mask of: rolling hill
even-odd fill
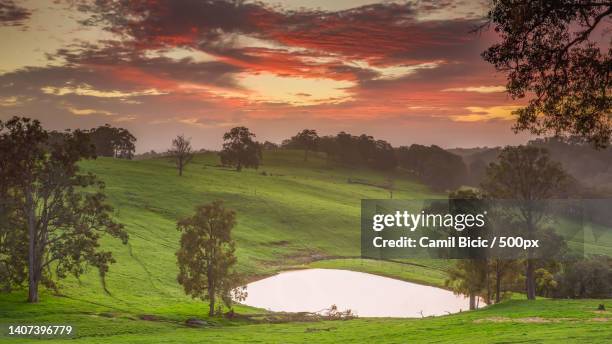
[[[600,301],[538,301],[534,304],[516,300],[482,310],[444,317],[421,319],[359,319],[348,321],[323,322],[255,323],[247,319],[231,320],[206,317],[206,304],[186,297],[176,281],[177,268],[174,254],[179,246],[176,220],[191,213],[196,205],[219,199],[236,212],[238,225],[234,230],[240,271],[253,280],[286,269],[310,266],[359,270],[439,286],[443,284],[446,261],[376,262],[358,259],[360,246],[359,235],[360,200],[364,198],[389,198],[389,191],[381,186],[393,181],[393,198],[441,198],[403,172],[383,173],[371,170],[330,165],[323,156],[312,154],[308,162],[304,162],[302,151],[265,151],[264,163],[259,170],[236,171],[219,166],[216,153],[198,154],[181,178],[172,163],[166,158],[133,161],[104,158],[81,163],[82,171],[96,173],[106,184],[106,190],[118,221],[124,224],[131,238],[126,247],[114,240],[104,240],[103,245],[113,251],[117,263],[112,265],[106,281],[107,293],[103,289],[96,271],[91,271],[78,281],[73,279],[63,281],[60,296],[48,291],[41,293],[41,304],[27,305],[23,291],[0,295],[0,323],[4,331],[7,324],[48,323],[68,323],[77,327],[77,342],[165,343],[258,341],[263,342],[344,341],[360,341],[367,338],[395,342],[411,339],[423,341],[433,338],[457,342],[469,342],[468,338],[495,331],[508,343],[512,338],[557,341],[561,338],[577,338],[594,342],[612,335],[612,315],[609,311],[598,314],[592,312]],[[199,329],[186,328],[183,321],[190,317],[207,318],[210,326]],[[263,312],[249,307],[237,306],[237,312],[243,314]]]

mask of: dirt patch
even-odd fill
[[[331,327],[327,328],[308,328],[304,331],[307,333],[318,332],[326,331],[327,332],[332,331],[338,329],[335,327]]]
[[[590,319],[595,322],[607,322],[612,321],[612,318],[605,318],[601,317],[598,317]]]
[[[140,321],[141,320],[150,321],[160,321],[161,319],[161,318],[155,315],[149,314],[143,314],[139,316]]]

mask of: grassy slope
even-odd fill
[[[388,192],[378,187],[347,183],[347,178],[358,178],[381,184],[390,176],[395,180],[394,198],[413,198],[436,197],[425,188],[402,175],[386,176],[376,172],[360,169],[330,168],[321,157],[313,157],[305,164],[299,152],[281,151],[266,154],[264,166],[258,171],[246,170],[240,173],[218,167],[215,154],[198,155],[181,179],[167,160],[126,161],[106,159],[83,163],[83,169],[95,173],[106,182],[110,200],[117,210],[116,215],[130,233],[130,244],[126,247],[112,240],[105,241],[104,245],[113,251],[118,263],[112,266],[106,283],[111,295],[104,294],[95,272],[87,274],[79,281],[67,280],[62,291],[66,297],[56,297],[44,293],[42,305],[23,304],[24,294],[0,295],[0,323],[57,323],[57,319],[77,325],[79,335],[91,340],[99,335],[104,343],[111,334],[119,342],[158,341],[163,338],[169,342],[186,342],[200,340],[204,334],[208,340],[254,339],[253,334],[261,334],[262,341],[297,341],[310,338],[319,341],[330,333],[315,328],[333,328],[334,336],[353,340],[380,335],[391,342],[406,338],[425,339],[430,335],[422,330],[442,326],[449,340],[462,333],[468,335],[472,328],[504,328],[511,323],[486,323],[474,325],[471,317],[481,314],[485,317],[497,316],[496,310],[512,307],[512,315],[528,308],[520,303],[476,313],[428,320],[371,320],[361,319],[347,322],[235,326],[220,320],[213,320],[221,326],[204,331],[181,328],[178,324],[190,316],[205,317],[205,305],[185,297],[175,280],[176,273],[175,256],[179,234],[175,228],[176,219],[191,213],[194,205],[220,199],[237,212],[238,220],[235,236],[238,242],[239,269],[252,276],[269,274],[281,269],[308,265],[321,267],[344,268],[376,273],[439,286],[443,280],[444,261],[418,261],[416,265],[343,259],[309,262],[326,257],[354,257],[359,255],[359,207],[361,198],[388,198]],[[531,314],[556,316],[570,305],[568,317],[575,313],[587,317],[581,309],[592,309],[592,303],[571,302],[538,303]],[[164,319],[162,323],[137,320],[140,314],[155,314]],[[588,320],[577,326],[581,329],[596,329],[606,324]],[[246,313],[258,311],[248,307],[238,307],[239,312]],[[554,323],[560,332],[566,327]],[[544,330],[552,328],[539,325]]]

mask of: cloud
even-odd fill
[[[482,21],[471,17],[464,18],[420,20],[421,12],[452,8],[452,4],[441,2],[431,6],[417,5],[410,3],[379,3],[333,12],[306,9],[296,10],[286,10],[257,2],[200,1],[182,1],[159,0],[147,2],[147,6],[140,6],[133,2],[113,2],[103,1],[80,8],[91,15],[90,23],[103,23],[108,30],[128,38],[123,44],[130,44],[133,50],[140,51],[159,49],[185,49],[198,50],[207,56],[241,68],[305,77],[308,72],[315,78],[327,73],[332,78],[349,78],[329,73],[338,70],[350,71],[340,68],[347,60],[359,60],[364,62],[357,71],[367,66],[374,74],[380,74],[381,70],[401,69],[413,65],[433,63],[451,51],[458,56],[446,55],[445,59],[455,59],[470,51],[478,37],[468,35],[469,30]]]
[[[75,18],[85,18],[83,30],[92,33],[87,36],[62,36],[62,49],[47,49],[49,61],[0,74],[0,117],[17,113],[42,117],[61,127],[112,122],[123,122],[158,148],[169,143],[172,135],[183,130],[216,145],[223,130],[232,125],[247,125],[281,139],[303,126],[332,130],[352,130],[371,133],[385,126],[399,141],[414,140],[409,134],[401,134],[402,129],[419,137],[428,137],[423,128],[434,128],[438,124],[467,127],[486,124],[499,129],[509,116],[503,104],[513,105],[498,85],[504,83],[478,55],[496,38],[494,33],[470,34],[469,29],[481,22],[478,9],[455,1],[382,2],[360,1],[364,6],[322,4],[323,9],[275,6],[256,1],[189,0],[111,1],[76,1]],[[51,27],[41,28],[41,36],[60,32]],[[453,138],[454,132],[448,131],[431,136]],[[32,9],[37,16],[42,13],[40,7]]]
[[[9,96],[7,97],[0,97],[0,107],[13,107],[18,105],[19,104],[19,100],[18,97],[14,96]]]
[[[66,109],[71,113],[78,116],[100,115],[112,116],[114,114],[108,111],[103,110],[91,109],[84,108],[84,109],[67,106]]]
[[[487,93],[494,93],[505,92],[507,87],[503,86],[470,86],[468,87],[461,87],[447,88],[442,90],[442,92],[466,92]]]
[[[141,96],[150,96],[166,94],[155,89],[148,89],[141,91],[129,92],[125,92],[118,90],[98,90],[87,84],[80,84],[82,85],[72,86],[56,87],[50,86],[42,87],[41,91],[46,94],[61,96],[71,94],[82,96],[105,98],[127,98]]]
[[[506,105],[502,106],[480,107],[474,106],[465,108],[470,112],[462,115],[455,115],[449,117],[458,122],[478,122],[494,120],[512,120],[515,118],[512,112],[520,108],[520,106],[507,106]]]
[[[18,6],[13,0],[0,0],[0,26],[22,26],[26,20],[30,18],[32,12],[23,7]]]

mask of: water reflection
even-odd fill
[[[248,298],[242,303],[256,307],[276,311],[299,312],[318,312],[328,308],[333,304],[337,305],[339,310],[351,309],[357,315],[363,317],[417,317],[453,313],[469,309],[469,301],[466,297],[458,296],[447,290],[365,273],[344,270],[324,269],[306,269],[286,272],[248,284]]]

